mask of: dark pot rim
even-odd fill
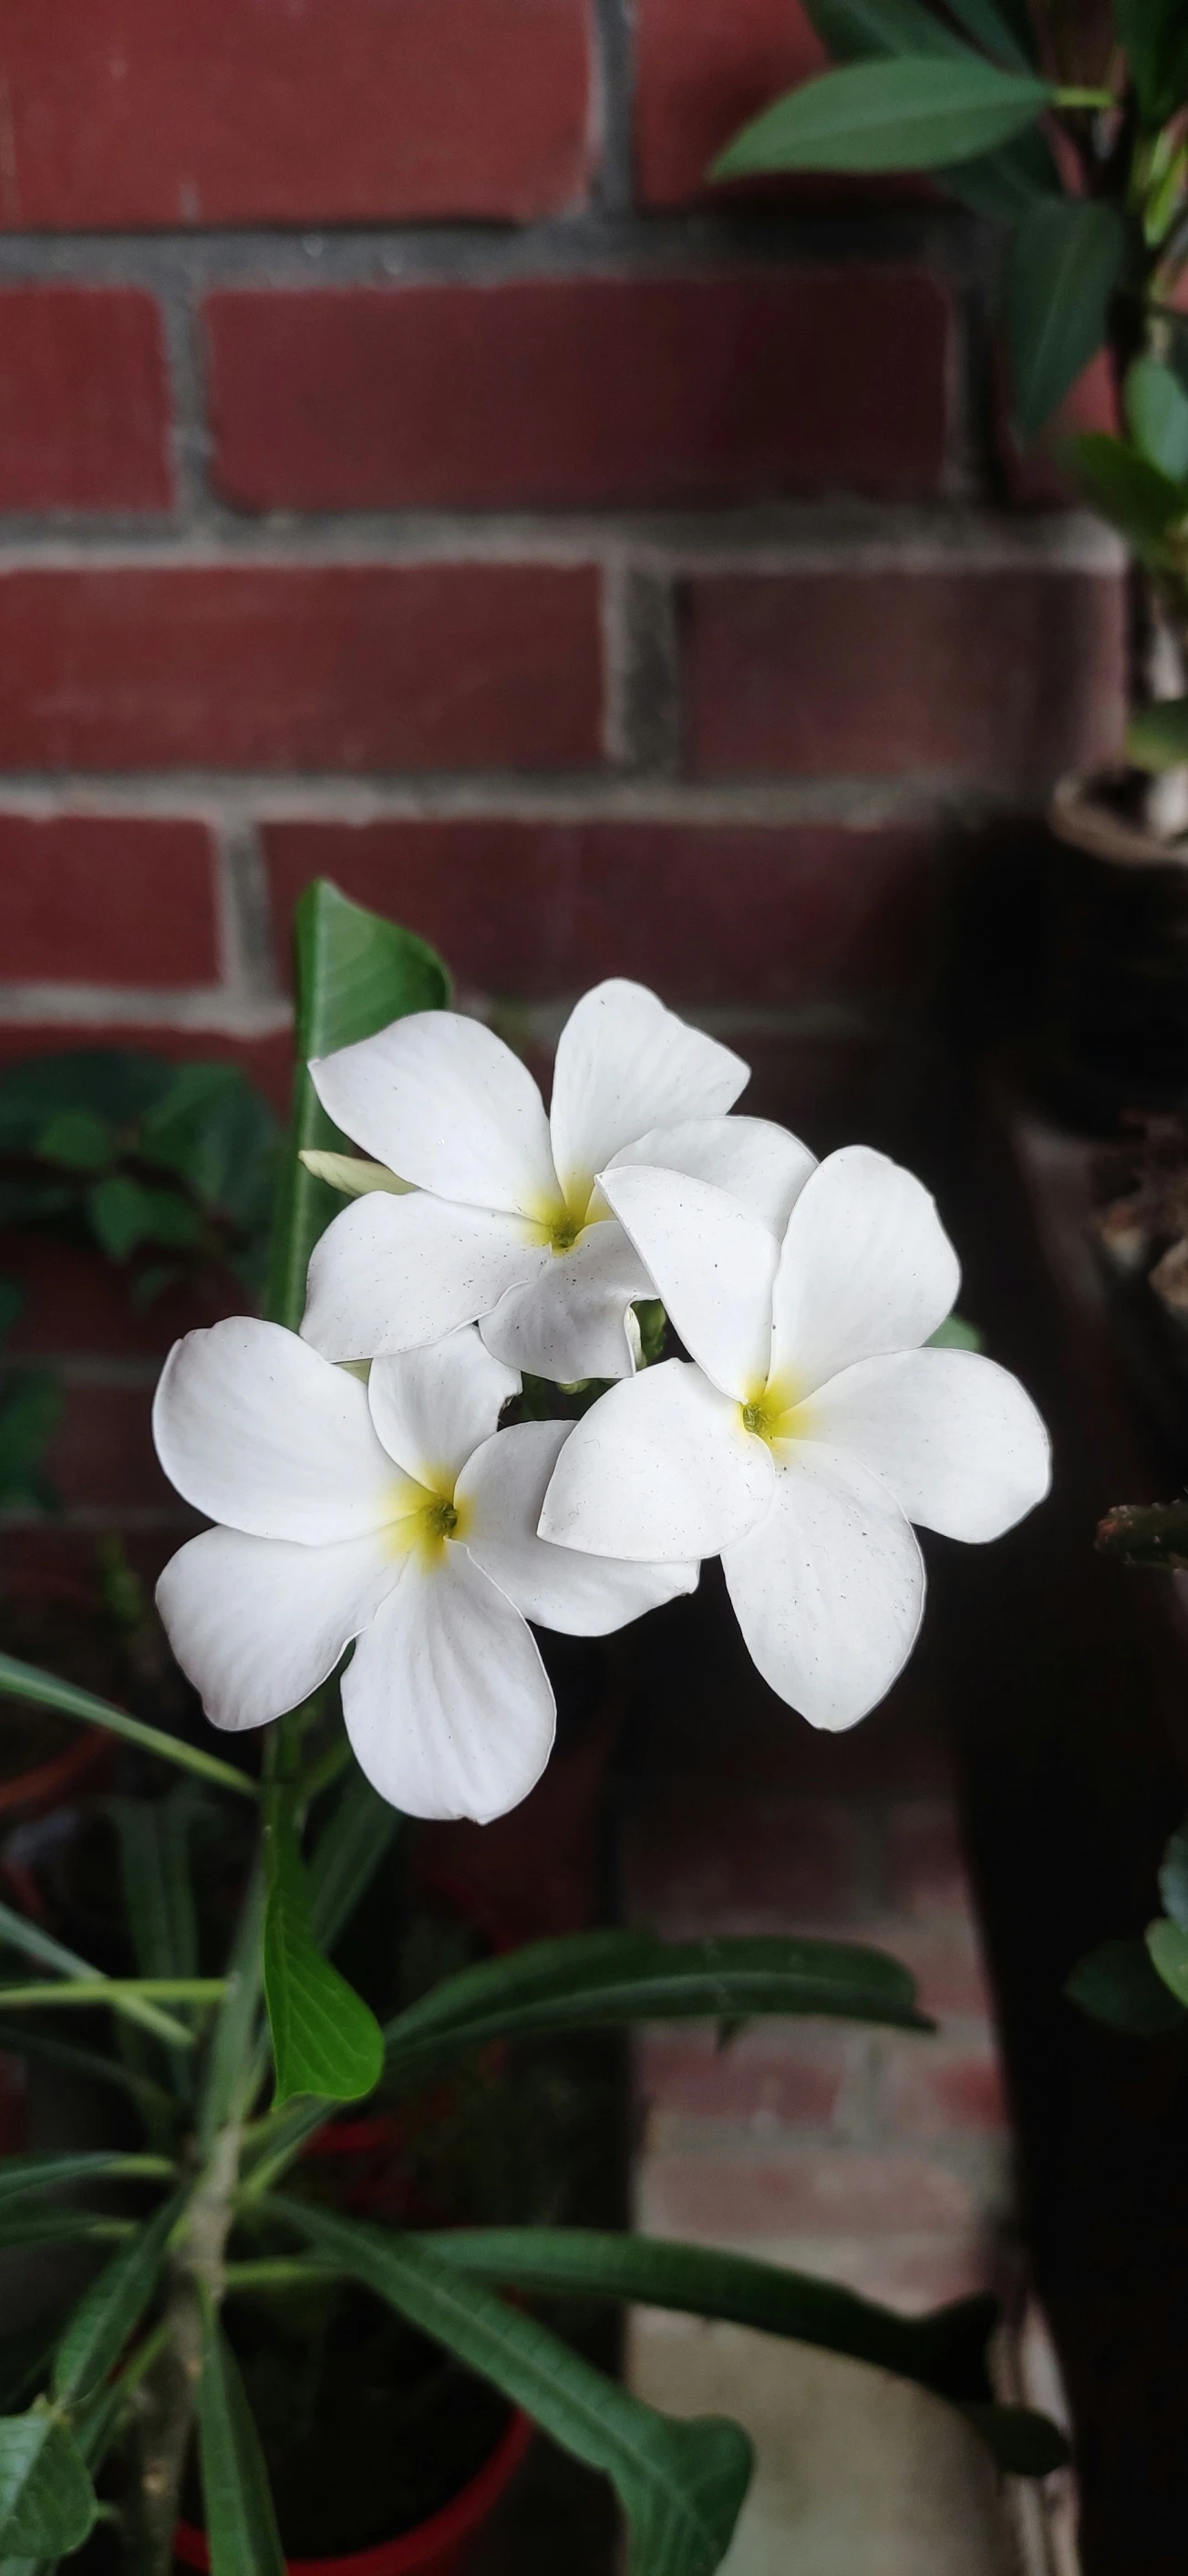
[[[285,2560],[289,2576],[416,2576],[416,2571],[432,2571],[434,2561],[472,2535],[494,2510],[526,2454],[536,2429],[531,2418],[516,2410],[487,2461],[448,2504],[401,2536],[361,2551],[332,2556]],[[210,2561],[205,2532],[179,2520],[174,2539],[174,2555],[183,2565],[206,2574]]]

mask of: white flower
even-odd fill
[[[1031,1401],[1009,1373],[967,1350],[921,1348],[951,1310],[959,1281],[957,1258],[923,1185],[877,1152],[855,1146],[833,1154],[806,1178],[781,1238],[721,1189],[639,1166],[604,1175],[605,1192],[648,1267],[692,1362],[670,1361],[608,1391],[573,1430],[547,1494],[539,1529],[550,1541],[651,1560],[722,1552],[727,1585],[751,1655],[771,1687],[816,1726],[838,1729],[858,1720],[884,1695],[910,1654],[923,1612],[924,1569],[911,1521],[969,1542],[997,1537],[1044,1497],[1051,1473],[1047,1435]]]
[[[736,1055],[680,1020],[642,986],[616,979],[597,986],[576,1005],[558,1043],[549,1117],[534,1079],[510,1049],[480,1022],[449,1012],[408,1016],[376,1036],[311,1063],[311,1076],[328,1114],[364,1151],[414,1187],[410,1195],[370,1191],[338,1215],[313,1251],[302,1334],[329,1359],[348,1361],[409,1349],[471,1320],[482,1320],[485,1342],[506,1363],[563,1381],[630,1374],[638,1351],[630,1302],[653,1293],[646,1268],[595,1186],[595,1175],[646,1134],[650,1161],[667,1163],[683,1153],[695,1172],[723,1148],[725,1117],[749,1076]],[[758,1147],[759,1187],[791,1167],[798,1182],[809,1158],[774,1128],[763,1128],[768,1148]],[[747,1159],[746,1140],[733,1140],[731,1154]]]
[[[382,1795],[411,1815],[489,1819],[523,1799],[547,1763],[555,1726],[553,1695],[527,1619],[577,1635],[603,1634],[697,1583],[696,1565],[609,1564],[540,1542],[535,1533],[544,1493],[569,1425],[537,1421],[497,1431],[499,1409],[521,1384],[468,1327],[423,1351],[375,1362],[366,1387],[277,1325],[238,1317],[186,1336],[170,1353],[154,1401],[154,1437],[165,1472],[189,1502],[220,1524],[185,1545],[162,1573],[157,1598],[172,1646],[216,1726],[236,1730],[262,1725],[309,1696],[357,1639],[341,1690],[346,1729],[361,1767]]]

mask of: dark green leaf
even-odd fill
[[[1136,445],[1147,462],[1173,483],[1181,483],[1188,474],[1188,396],[1173,369],[1150,356],[1137,359],[1127,372],[1124,391],[1126,415]],[[1188,493],[1181,495],[1181,509],[1188,508]]]
[[[258,1225],[267,1219],[279,1148],[279,1128],[271,1110],[237,1067],[214,1063],[197,1063],[176,1067],[169,1089],[145,1118],[138,1149],[142,1159],[176,1173],[206,1208],[218,1211],[245,1226]]]
[[[175,1069],[163,1060],[143,1051],[97,1048],[68,1051],[24,1060],[0,1074],[0,1153],[35,1153],[40,1134],[56,1114],[84,1108],[119,1129],[133,1125],[169,1085]]]
[[[202,2365],[197,2404],[201,2471],[211,2576],[286,2576],[263,2454],[236,2360],[208,2303],[203,2314]]]
[[[947,0],[951,12],[970,38],[1005,67],[1025,71],[1035,67],[1037,60],[1035,33],[1025,0]]]
[[[837,63],[844,64],[902,56],[969,59],[969,50],[958,35],[919,0],[808,0],[807,12],[816,31]]]
[[[374,2090],[383,2069],[385,2041],[369,2008],[318,1949],[311,1926],[309,1889],[289,1809],[279,1801],[268,1834],[269,1882],[264,1935],[264,1983],[276,2065],[276,2106],[300,2095],[314,2095],[336,2100],[354,2100]]]
[[[1046,133],[1038,127],[1029,129],[994,152],[936,171],[937,183],[970,210],[1002,224],[1017,225],[1040,203],[1062,196],[1059,171]]]
[[[239,1918],[227,1972],[225,1989],[208,2048],[199,2113],[199,2145],[208,2154],[221,2127],[247,2119],[257,2092],[255,2036],[263,1985],[263,1928],[266,1897],[263,1868],[256,1867]]]
[[[0,2339],[0,2414],[15,2413],[25,2398],[31,2397],[44,2386],[52,2361],[57,2333],[56,2323],[48,2324],[43,2316],[23,2328]]]
[[[41,2029],[26,2017],[19,2021],[0,2022],[0,2050],[15,2056],[25,2055],[61,2065],[87,2081],[109,2085],[138,2099],[147,2113],[172,2117],[179,2108],[170,2094],[160,2085],[110,2056],[70,2041],[60,2040],[53,2031]]]
[[[915,56],[865,62],[827,73],[789,93],[745,127],[711,167],[716,179],[736,178],[758,172],[797,169],[860,171],[935,169],[984,154],[1019,133],[1039,115],[1052,96],[1049,86],[1037,78],[1006,74],[971,53],[957,57]]]
[[[1142,1940],[1121,1938],[1102,1945],[1079,1960],[1066,1983],[1064,1993],[1088,2015],[1115,2031],[1138,2037],[1151,2037],[1184,2027],[1184,2015],[1159,1978]]]
[[[1133,83],[1146,122],[1161,127],[1188,99],[1188,27],[1185,23],[1183,0],[1114,0],[1114,23],[1126,53]]]
[[[315,1847],[309,1874],[311,1927],[314,1940],[322,1949],[331,1950],[367,1889],[400,1828],[402,1819],[356,1767],[343,1785],[332,1814]]]
[[[0,1694],[56,1709],[83,1722],[97,1726],[204,1779],[254,1800],[258,1795],[257,1783],[218,1757],[143,1722],[57,1677],[5,1654],[0,1654]]]
[[[34,1150],[40,1157],[79,1172],[95,1173],[106,1170],[114,1160],[118,1141],[109,1122],[85,1107],[61,1109],[51,1117],[36,1139]]]
[[[1159,1890],[1166,1913],[1182,1930],[1188,1932],[1188,1819],[1168,1841],[1159,1875]]]
[[[1149,1925],[1146,1935],[1147,1949],[1160,1979],[1180,2007],[1188,2009],[1188,1933],[1177,1922],[1161,1919]]]
[[[959,2409],[986,2443],[999,2468],[1007,2474],[1040,2479],[1067,2465],[1071,2456],[1069,2444],[1061,2428],[1048,2417],[1022,2406],[970,2403]]]
[[[1131,718],[1126,735],[1126,752],[1132,765],[1155,774],[1188,764],[1188,697],[1156,703],[1140,710]]]
[[[1105,341],[1109,303],[1121,273],[1128,243],[1122,214],[1106,203],[1069,199],[1040,204],[1025,218],[1012,246],[1007,273],[1006,318],[1016,424],[1024,440],[1036,435]]]
[[[727,2020],[755,2015],[819,2015],[922,2030],[931,2026],[916,2010],[914,1979],[887,1955],[855,1945],[771,1936],[709,1939],[669,1944],[648,1933],[610,1931],[586,1933],[537,1943],[447,1979],[388,2025],[388,2062],[400,2069],[507,2034],[672,2019]]]
[[[63,1392],[57,1376],[48,1370],[22,1369],[9,1373],[0,1402],[0,1505],[8,1507],[31,1503],[43,1508],[53,1501],[53,1492],[42,1472],[42,1461],[63,1409]]]
[[[94,1184],[85,1195],[88,1214],[100,1246],[114,1262],[123,1262],[144,1242],[189,1249],[201,1242],[202,1220],[193,1205],[175,1191],[145,1186],[125,1173],[117,1173]]]
[[[303,1149],[341,1151],[348,1144],[321,1108],[306,1068],[307,1061],[369,1037],[402,1016],[447,1005],[451,995],[444,964],[426,944],[400,926],[348,901],[328,880],[312,882],[298,904],[295,921],[298,1057],[290,1137],[276,1213],[266,1310],[272,1319],[297,1329],[304,1308],[306,1273],[313,1245],[341,1204],[335,1192],[307,1171],[297,1158]]]
[[[158,1801],[118,1797],[109,1802],[120,1843],[124,1890],[139,1972],[146,1977],[195,1977],[199,1972],[197,1916],[189,1866],[189,1837],[194,1817],[193,1793],[180,1786]]]
[[[110,2150],[90,2150],[4,2158],[0,2163],[0,2208],[87,2181],[115,2179],[173,2179],[175,2169],[167,2159]]]
[[[57,2350],[51,2384],[53,2397],[63,2405],[76,2405],[92,2394],[115,2366],[129,2337],[139,2324],[154,2293],[164,2265],[169,2239],[185,2206],[184,2193],[167,2200],[89,2285],[68,2323]]]
[[[96,2502],[90,2478],[69,2431],[41,2404],[24,2415],[0,2419],[0,2553],[10,2557],[58,2558],[80,2547],[95,2523]]]
[[[0,1949],[9,1948],[47,1968],[64,1980],[104,1980],[104,1973],[23,1916],[0,1903]],[[114,1999],[112,2008],[162,2040],[185,2042],[188,2036],[185,2028],[159,2006],[139,1997],[121,1996]]]
[[[1169,529],[1186,515],[1185,497],[1179,488],[1122,440],[1105,433],[1088,433],[1065,443],[1061,453],[1090,503],[1123,534],[1140,557],[1158,554]]]
[[[817,31],[837,61],[847,63],[905,54],[968,57],[968,50],[954,33],[917,0],[811,0],[810,12]],[[1039,198],[1064,195],[1060,176],[1047,136],[1037,126],[991,153],[936,172],[941,185],[975,211],[1000,221],[1017,222]],[[1012,11],[1025,13],[1025,0],[1008,0]],[[982,0],[969,0],[976,10]]]
[[[418,2239],[396,2236],[301,2203],[276,2201],[271,2206],[333,2261],[499,2388],[577,2458],[613,2479],[631,2526],[633,2576],[711,2576],[725,2554],[749,2480],[752,2450],[741,2428],[716,2418],[676,2422],[654,2411],[593,2369],[533,2318],[507,2306],[483,2286],[458,2276]]]

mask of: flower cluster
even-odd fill
[[[311,1156],[352,1196],[313,1251],[301,1335],[244,1317],[186,1336],[167,1360],[153,1410],[158,1454],[175,1487],[216,1525],[180,1549],[157,1594],[172,1646],[217,1726],[258,1727],[306,1698],[354,1648],[342,1682],[343,1719],[362,1769],[386,1798],[415,1816],[492,1818],[523,1798],[549,1759],[556,1711],[530,1622],[574,1635],[602,1635],[697,1584],[701,1559],[718,1555],[746,1644],[771,1688],[818,1727],[846,1728],[883,1697],[912,1651],[926,1588],[913,1522],[967,1541],[997,1537],[1047,1492],[1049,1444],[1032,1402],[1010,1374],[968,1349],[928,1347],[956,1299],[959,1266],[927,1190],[879,1152],[850,1146],[820,1162],[776,1124],[732,1114],[749,1068],[635,984],[611,980],[584,996],[560,1036],[549,1112],[523,1063],[479,1022],[445,1011],[415,1015],[310,1066],[322,1105],[370,1160]],[[522,1371],[560,1386],[609,1381],[578,1420],[500,1421],[522,1390]],[[636,1305],[659,1298],[686,1354],[643,1367]]]

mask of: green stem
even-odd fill
[[[112,1733],[148,1752],[251,1800],[259,1795],[255,1781],[221,1759],[153,1727],[81,1689],[7,1655],[0,1655],[0,1694],[46,1706]]]
[[[156,1999],[211,2004],[220,2001],[226,1988],[224,1979],[159,1979],[127,1980],[96,1978],[58,1981],[43,1980],[26,1986],[0,1986],[0,2009],[100,2004],[117,2007],[122,2003]],[[168,2035],[175,2044],[194,2045],[194,2034],[179,2024]]]
[[[1063,109],[1103,111],[1114,107],[1117,103],[1112,92],[1106,89],[1083,87],[1061,87],[1055,93],[1053,104]]]
[[[229,2292],[298,2287],[339,2277],[330,2267],[292,2257],[228,2262],[224,2268],[224,2288]]]

